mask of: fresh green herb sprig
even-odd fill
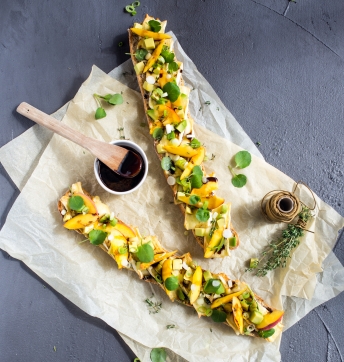
[[[251,154],[247,151],[239,151],[234,157],[234,158],[236,165],[235,167],[241,169],[245,168],[249,166],[251,162]],[[240,188],[246,185],[247,181],[247,177],[245,175],[241,174],[236,174],[233,168],[229,165],[228,166],[228,167],[232,175],[233,176],[231,181],[234,187]]]
[[[169,325],[166,326],[167,329],[172,329],[177,327],[173,324]]]
[[[295,224],[289,224],[287,228],[282,231],[282,236],[277,240],[270,243],[262,253],[260,259],[251,259],[250,267],[245,270],[251,272],[255,271],[257,276],[265,276],[269,271],[274,270],[280,267],[285,268],[288,258],[291,258],[292,251],[300,244],[300,238],[304,235],[304,231],[299,225],[306,225],[309,220],[312,216],[311,212],[308,207],[303,206],[301,211],[298,215],[298,222]],[[267,260],[262,264],[261,264],[263,260]]]
[[[97,103],[98,107],[95,113],[95,119],[97,120],[106,117],[106,112],[101,103],[103,101],[111,105],[119,105],[123,103],[123,98],[121,94],[108,94],[104,96],[96,94],[93,94],[94,97]]]
[[[151,297],[144,300],[147,305],[149,310],[149,314],[156,314],[161,310],[162,306],[162,302],[160,301],[153,301],[152,299],[154,296],[154,294],[152,294]]]

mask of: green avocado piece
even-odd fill
[[[209,279],[205,284],[203,289],[205,293],[210,294],[214,293],[219,294],[221,294],[217,292],[222,285],[220,281],[221,280],[215,279]]]
[[[263,314],[261,313],[257,310],[253,310],[250,314],[249,319],[252,323],[256,324],[256,325],[262,322],[263,320]]]

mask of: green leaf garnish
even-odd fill
[[[161,165],[162,169],[168,171],[170,170],[172,165],[172,161],[170,157],[166,156],[164,157],[163,157],[161,161]]]
[[[97,230],[93,229],[95,230],[91,230],[88,236],[88,237],[90,241],[93,245],[99,245],[103,243],[107,236],[107,233],[101,230]]]
[[[236,167],[240,168],[241,169],[245,168],[250,165],[251,161],[251,154],[247,151],[239,151],[235,156]]]
[[[143,61],[145,58],[148,52],[146,49],[141,48],[137,50],[134,54],[135,58],[139,61]]]
[[[196,219],[201,222],[205,222],[210,218],[210,214],[209,210],[206,210],[202,208],[203,209],[198,209],[196,213]]]
[[[113,94],[110,99],[107,100],[109,104],[116,105],[122,104],[123,102],[123,98],[121,94]]]
[[[203,177],[203,172],[200,166],[198,165],[196,165],[192,170],[192,174],[195,175],[201,175],[199,176]]]
[[[95,113],[95,118],[96,120],[106,117],[106,113],[104,108],[100,107],[98,107]]]
[[[194,205],[201,201],[201,198],[197,195],[191,195],[189,199],[190,204],[193,205]]]
[[[166,351],[162,348],[155,348],[151,350],[150,357],[152,362],[165,362],[167,357]]]
[[[234,187],[240,188],[246,185],[247,181],[247,177],[246,176],[242,174],[238,174],[232,178],[232,183]]]
[[[161,23],[158,21],[154,20],[150,20],[148,23],[151,29],[151,31],[156,32],[158,33],[161,29]]]
[[[190,142],[190,146],[195,149],[200,147],[201,145],[200,141],[195,138]]]
[[[71,196],[73,197],[69,198],[68,203],[69,208],[75,211],[82,211],[82,208],[83,210],[85,204],[83,198],[80,196]]]
[[[272,336],[275,332],[275,330],[273,327],[272,329],[260,331],[258,333],[260,337],[264,338],[268,338]]]
[[[154,249],[147,243],[140,245],[137,250],[136,255],[140,261],[141,262],[146,263],[151,262],[154,258]]]
[[[173,130],[172,132],[171,132],[168,134],[166,136],[168,140],[172,140],[172,139],[176,138],[175,133]]]
[[[161,137],[162,139],[164,132],[163,134],[163,129],[161,128],[155,128],[153,131],[152,135],[155,140],[161,140]]]
[[[192,188],[197,188],[197,189],[201,187],[203,184],[202,180],[202,176],[198,174],[195,174],[191,176],[190,180],[191,184],[191,188],[194,189]]]
[[[175,62],[173,61],[169,63],[168,67],[168,71],[172,73],[173,72],[177,71],[179,69],[179,65]]]
[[[163,92],[165,92],[169,95],[167,97],[171,102],[175,102],[178,98],[180,94],[180,89],[177,84],[176,84],[172,82],[169,82],[165,84],[163,88]]]
[[[169,51],[167,46],[164,46],[164,47],[160,55],[163,57],[166,63],[171,63],[174,59],[175,55],[174,53]]]
[[[215,322],[221,323],[226,321],[227,315],[225,312],[215,309],[214,309],[212,314],[211,315],[212,320]]]
[[[172,291],[176,290],[179,286],[178,280],[177,276],[170,276],[172,277],[168,277],[165,281],[165,283],[164,283],[167,290]]]

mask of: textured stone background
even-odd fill
[[[0,147],[20,134],[34,124],[15,113],[16,106],[24,100],[50,114],[74,96],[81,83],[88,75],[93,63],[107,72],[127,59],[128,46],[126,30],[134,20],[141,21],[145,12],[168,20],[168,28],[173,30],[183,47],[254,142],[261,142],[260,150],[267,161],[296,180],[301,179],[308,183],[315,192],[341,214],[344,215],[344,179],[343,175],[344,125],[343,93],[344,81],[344,2],[340,0],[327,1],[299,0],[295,3],[284,0],[187,0],[174,0],[166,1],[142,0],[136,18],[122,11],[128,2],[124,0],[76,0],[67,2],[62,0],[0,0]],[[87,315],[46,285],[23,264],[0,250],[0,360],[5,362],[14,361],[132,361],[134,356],[114,330],[101,321]],[[344,361],[344,344],[343,317],[344,293],[315,309],[283,335],[281,349],[282,361]],[[8,212],[19,193],[0,164],[0,227],[4,223]],[[340,261],[344,264],[344,238],[342,234],[334,250]],[[124,47],[118,48],[119,41],[124,41]]]

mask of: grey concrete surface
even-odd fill
[[[128,46],[126,30],[134,20],[141,21],[145,12],[168,20],[168,28],[173,30],[183,47],[254,142],[261,142],[260,149],[266,160],[296,180],[301,179],[308,183],[316,193],[342,215],[344,214],[344,163],[343,159],[344,143],[344,41],[344,1],[338,0],[325,2],[317,0],[299,0],[295,3],[284,0],[210,0],[166,1],[142,0],[136,16],[132,17],[122,10],[129,2],[122,0],[76,0],[67,2],[62,0],[0,0],[0,147],[29,128],[34,124],[15,113],[16,106],[24,100],[51,114],[73,96],[94,64],[107,72],[127,59]],[[25,361],[132,361],[135,357],[115,331],[100,320],[88,316],[48,286],[21,263],[0,251],[0,362]],[[344,341],[343,316],[344,294],[340,295],[315,309],[283,335],[281,349],[282,361],[333,362],[344,360]],[[2,226],[9,210],[19,193],[0,165],[0,221]],[[342,233],[333,251],[344,264],[344,238]],[[118,48],[120,40],[125,44]]]

